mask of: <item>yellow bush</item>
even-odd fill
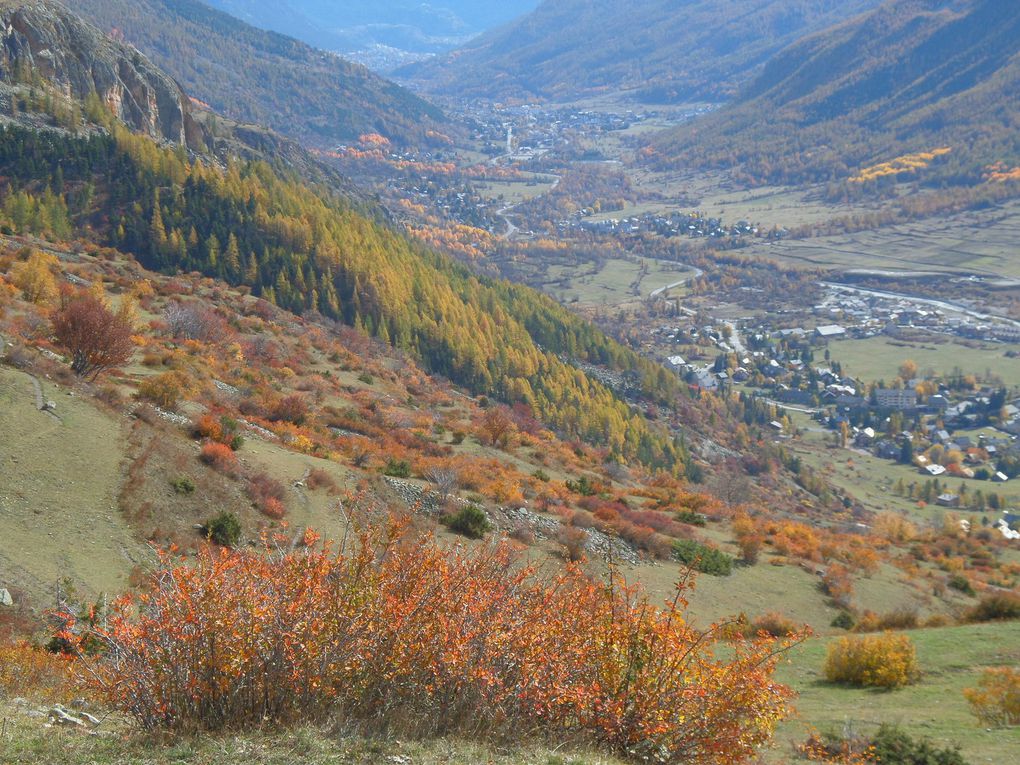
[[[26,301],[37,304],[47,304],[56,299],[58,291],[56,281],[53,271],[59,268],[59,262],[56,257],[47,253],[33,252],[26,261],[17,263],[11,268],[10,277],[13,284],[22,291],[23,297]]]
[[[977,688],[964,689],[964,695],[970,704],[972,711],[982,724],[994,726],[1011,726],[1020,725],[1020,671],[1010,667],[985,669]]]
[[[917,680],[920,674],[914,644],[908,635],[891,633],[844,637],[830,644],[824,668],[827,681],[867,687],[896,688],[907,685]]]
[[[0,698],[16,696],[25,696],[44,701],[67,701],[72,694],[68,660],[32,646],[25,642],[0,644]]]
[[[174,409],[180,398],[188,393],[191,387],[191,381],[187,376],[178,371],[171,371],[160,375],[146,378],[138,386],[138,397],[151,402],[164,409]]]

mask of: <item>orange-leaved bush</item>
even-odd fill
[[[73,684],[71,683],[70,664],[65,657],[56,655],[22,641],[17,642],[0,643],[0,697],[30,695],[36,698],[54,701],[67,701],[73,697]]]
[[[572,566],[548,576],[520,563],[509,544],[489,544],[471,550],[442,547],[429,537],[411,538],[397,525],[356,535],[340,551],[315,543],[307,549],[205,550],[187,564],[164,556],[146,594],[118,602],[102,638],[108,648],[98,660],[82,656],[84,682],[148,729],[210,730],[341,718],[345,723],[403,734],[520,737],[521,731],[556,740],[584,740],[628,756],[672,763],[730,764],[750,759],[785,714],[790,690],[772,680],[778,653],[790,642],[765,639],[732,641],[715,656],[716,634],[697,631],[682,618],[682,592],[665,610],[652,607],[637,591],[594,581]]]
[[[852,685],[888,688],[898,688],[916,681],[920,674],[914,645],[909,635],[887,632],[886,633],[843,637],[829,644],[824,670],[828,682],[844,683]]]
[[[970,705],[972,711],[983,725],[1002,726],[1020,726],[1020,670],[1010,667],[986,668],[979,681],[978,687],[965,689],[964,695]]]
[[[238,465],[237,457],[233,451],[229,446],[213,441],[204,443],[201,449],[200,456],[201,461],[208,465],[219,472],[229,474],[233,473],[236,469]]]

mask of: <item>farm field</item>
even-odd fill
[[[614,259],[599,263],[590,263],[579,266],[549,266],[544,277],[537,286],[548,292],[564,303],[574,303],[586,306],[616,306],[646,298],[652,291],[691,277],[694,273],[678,264],[664,263],[645,258],[637,258],[633,260]],[[677,294],[679,288],[674,288],[671,294]]]
[[[803,741],[811,730],[842,732],[846,725],[863,734],[873,733],[882,722],[899,725],[913,736],[930,738],[941,746],[958,743],[968,762],[976,765],[1013,763],[1016,752],[1020,751],[1020,728],[992,730],[979,725],[970,712],[961,691],[975,685],[983,669],[992,666],[1015,665],[1020,661],[1020,622],[916,630],[908,633],[915,643],[923,675],[919,683],[900,690],[888,692],[847,688],[825,682],[822,671],[827,647],[833,638],[814,638],[793,649],[778,671],[778,677],[800,693],[796,703],[799,716],[781,727],[770,761],[777,763],[789,760],[792,744]]]
[[[1005,355],[1009,350],[1020,350],[1016,345],[989,343],[976,347],[967,346],[938,335],[932,335],[931,342],[899,341],[884,336],[858,340],[844,340],[833,343],[830,347],[831,357],[842,364],[844,372],[857,379],[867,382],[885,381],[889,384],[897,376],[899,367],[907,358],[917,362],[919,376],[947,376],[957,367],[967,374],[975,374],[984,380],[989,375],[998,378],[1011,389],[1020,386],[1020,358],[1010,358]]]
[[[1015,244],[1020,234],[1020,201],[1011,201],[986,210],[972,211],[843,235],[796,240],[788,239],[772,244],[758,243],[745,252],[792,266],[816,267],[836,270],[871,269],[961,272],[1004,278],[1020,278],[1020,262],[1015,257]],[[852,214],[852,210],[839,210],[840,215]],[[813,221],[801,218],[802,224]]]
[[[484,198],[492,200],[502,199],[506,205],[514,205],[543,195],[548,192],[556,180],[546,175],[533,174],[528,180],[477,181],[474,185],[477,192]]]

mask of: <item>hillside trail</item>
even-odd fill
[[[47,406],[44,397],[41,383],[35,375],[26,372],[32,384],[35,400],[35,406],[36,410],[44,412],[57,421],[62,423],[61,418]]]

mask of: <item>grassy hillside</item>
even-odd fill
[[[282,35],[257,29],[195,0],[143,0],[129,3],[122,0],[70,0],[67,5],[92,23],[134,45],[177,80],[191,96],[209,104],[216,111],[242,122],[261,124],[318,148],[329,148],[367,133],[379,133],[402,145],[418,145],[435,140],[429,132],[449,130],[442,112],[409,92],[361,67]]]
[[[1020,622],[912,631],[908,633],[915,643],[923,676],[918,684],[890,692],[849,688],[825,682],[822,670],[829,639],[814,639],[794,649],[779,671],[780,677],[798,691],[798,719],[785,724],[779,736],[781,754],[787,742],[803,742],[810,728],[842,734],[848,728],[865,735],[871,734],[883,723],[899,725],[914,736],[931,738],[941,746],[959,744],[968,762],[974,765],[1000,762],[1020,747],[1020,729],[990,729],[977,723],[962,693],[965,688],[975,687],[982,671],[988,667],[1015,665],[1020,661]]]
[[[667,101],[726,98],[756,73],[774,52],[802,36],[825,27],[874,6],[878,0],[804,2],[800,0],[686,0],[642,0],[622,6],[608,0],[549,0],[521,19],[489,33],[450,54],[400,70],[400,74],[439,92],[495,98],[562,98],[583,93],[628,90],[644,101]]]
[[[994,163],[1002,163],[1006,172],[1020,161],[1020,115],[1013,95],[1020,84],[1020,7],[994,0],[890,0],[874,12],[798,42],[776,56],[737,100],[713,114],[653,139],[648,150],[654,163],[732,168],[753,182],[841,181],[859,175],[862,181],[893,182],[898,176],[953,183],[980,183]],[[951,150],[940,157],[918,158],[923,171],[897,173],[894,165],[889,172],[880,163],[944,148]]]

